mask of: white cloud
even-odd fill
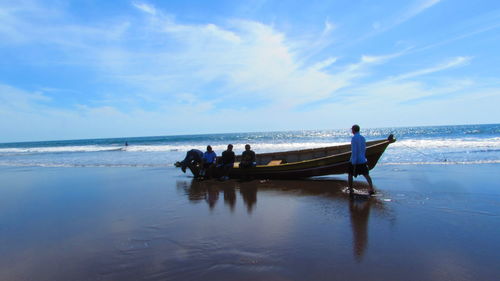
[[[39,92],[29,93],[8,85],[0,84],[0,107],[4,110],[23,111],[32,110],[33,105],[42,102],[48,102],[52,99]]]
[[[363,70],[367,67],[371,65],[382,64],[392,59],[396,58],[405,54],[407,50],[406,50],[399,52],[390,54],[374,56],[375,55],[362,55],[360,61],[351,65],[347,66],[347,71],[345,72],[352,73],[359,73],[361,74]]]
[[[67,57],[58,58],[58,62],[76,64],[100,71],[101,79],[133,87],[140,94],[136,97],[148,102],[163,103],[171,103],[179,93],[187,92],[200,99],[206,98],[206,91],[216,91],[218,98],[223,99],[237,96],[244,103],[255,99],[283,105],[287,107],[310,102],[325,98],[337,90],[350,84],[352,80],[362,75],[365,66],[382,61],[389,58],[370,57],[364,56],[360,64],[338,73],[330,73],[324,70],[336,61],[335,56],[318,62],[304,63],[304,58],[295,50],[311,48],[309,42],[292,42],[282,33],[268,25],[253,21],[234,20],[226,22],[225,25],[211,23],[203,24],[184,24],[176,22],[173,16],[162,13],[151,5],[140,2],[132,2],[134,7],[146,13],[146,17],[105,23],[96,22],[92,26],[75,24],[61,25],[57,17],[40,25],[26,16],[18,15],[12,23],[20,33],[27,34],[32,43],[41,42],[63,49]],[[327,34],[335,28],[334,24],[327,20],[316,47],[320,51],[325,45]]]
[[[364,63],[376,63],[385,60],[385,58],[380,56],[373,56],[363,55],[361,59],[361,62]]]
[[[330,33],[335,29],[337,28],[337,24],[336,26],[334,23],[327,19],[328,20],[325,20],[324,26],[323,35],[326,35]]]
[[[425,51],[434,48],[439,47],[461,40],[474,36],[478,35],[482,33],[488,32],[492,30],[500,28],[500,23],[495,22],[494,24],[491,24],[487,26],[483,26],[472,31],[464,33],[454,37],[445,39],[436,43],[433,43],[429,45],[416,49],[415,52]]]
[[[186,83],[192,95],[198,95],[206,86],[214,81],[225,81],[217,89],[222,96],[244,98],[250,95],[254,98],[263,99],[288,106],[312,101],[326,97],[335,90],[346,84],[345,77],[336,77],[323,71],[324,68],[335,62],[336,58],[330,58],[308,67],[302,67],[287,41],[285,35],[264,24],[251,21],[232,21],[224,28],[215,24],[195,25],[177,24],[171,17],[155,16],[155,24],[148,27],[147,33],[155,33],[158,40],[171,40],[184,48],[168,53],[159,51],[141,55],[142,63],[147,63],[147,68],[135,65],[119,66],[115,78],[123,78],[125,83],[138,83],[143,85],[153,93],[154,88],[170,91],[185,91]],[[117,65],[108,57],[113,57],[118,52],[112,51],[105,61],[113,65]],[[133,73],[137,68],[148,73]],[[133,57],[138,54],[126,54]]]
[[[312,66],[311,65],[311,69],[313,69],[317,71],[323,70],[325,68],[330,66],[336,62],[338,58],[334,57],[330,58],[329,58],[322,61],[318,62]]]
[[[154,6],[144,3],[136,2],[132,2],[132,5],[138,9],[144,12],[152,15],[156,15],[156,10]]]
[[[445,70],[447,69],[465,65],[469,63],[470,62],[472,58],[470,57],[464,57],[460,56],[462,57],[457,57],[452,59],[448,61],[435,66],[419,70],[404,74],[398,76],[393,79],[398,80],[413,78],[419,76],[428,74]]]
[[[409,20],[428,9],[439,3],[442,0],[419,0],[412,6],[398,17],[395,21],[395,25],[397,25]]]
[[[417,0],[414,4],[409,6],[403,11],[394,17],[389,16],[391,15],[385,15],[387,19],[382,20],[378,20],[372,23],[372,28],[371,32],[366,35],[359,38],[355,41],[362,41],[373,36],[387,31],[412,19],[440,2],[442,0]]]
[[[136,109],[125,111],[111,105],[90,106],[85,104],[68,106],[61,108],[51,104],[51,100],[42,93],[26,91],[6,85],[0,85],[0,111],[1,115],[0,126],[2,133],[0,137],[0,142],[7,141],[17,141],[63,139],[102,137],[118,137],[116,136],[171,134],[175,132],[182,133],[188,133],[186,124],[196,126],[200,120],[200,115],[193,116],[192,111],[201,112],[211,109],[209,103],[192,101],[191,103],[155,112]],[[187,123],[182,121],[187,118]]]

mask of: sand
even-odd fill
[[[495,280],[499,274],[500,244],[498,240],[500,225],[500,197],[498,164],[478,165],[420,165],[378,166],[371,172],[378,194],[370,199],[359,195],[351,199],[345,191],[346,177],[340,176],[298,181],[195,181],[175,168],[36,168],[0,167],[0,280]],[[360,193],[367,187],[359,177],[355,183]]]

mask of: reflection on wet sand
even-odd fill
[[[228,187],[223,187],[224,197],[224,201],[226,205],[228,205],[232,213],[234,210],[236,202],[236,197],[235,188],[231,186],[226,186]]]
[[[251,185],[242,184],[236,181],[226,182],[192,180],[190,183],[186,182],[177,182],[177,187],[184,189],[189,200],[194,202],[204,200],[206,201],[210,209],[214,208],[219,198],[219,193],[223,192],[224,203],[230,208],[231,212],[233,212],[236,204],[236,189],[238,189],[243,201],[247,208],[247,212],[251,213],[257,201],[257,191],[258,187],[252,183]]]
[[[360,196],[354,196],[349,199],[349,207],[351,224],[353,236],[353,248],[355,259],[359,262],[362,258],[367,245],[368,237],[368,222],[370,211],[371,198]]]
[[[207,188],[205,199],[211,209],[213,209],[218,200],[219,196],[219,191],[217,187],[216,187],[211,186]]]
[[[257,201],[257,191],[258,187],[255,185],[251,185],[249,186],[240,186],[240,193],[247,208],[247,212],[250,214],[252,211]]]
[[[229,206],[231,212],[234,212],[236,201],[236,190],[238,189],[244,204],[248,213],[251,214],[256,206],[258,190],[265,191],[273,190],[296,196],[318,196],[324,198],[328,198],[340,202],[345,202],[348,206],[349,213],[353,238],[353,252],[355,259],[359,262],[361,261],[368,245],[368,223],[370,215],[370,211],[372,208],[385,211],[384,203],[376,198],[363,195],[359,195],[349,196],[346,192],[347,182],[338,180],[303,180],[287,181],[283,180],[279,181],[253,181],[249,182],[231,181],[224,182],[212,181],[201,181],[193,180],[190,182],[178,182],[177,186],[183,188],[187,196],[190,201],[198,201],[205,200],[211,211],[215,206],[219,197],[219,193],[223,191],[223,195],[225,205]]]

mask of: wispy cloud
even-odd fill
[[[453,99],[461,95],[473,95],[478,89],[479,85],[485,85],[486,82],[477,82],[472,79],[455,79],[447,78],[441,79],[436,83],[428,83],[419,78],[422,76],[466,65],[473,59],[469,57],[456,57],[432,66],[412,71],[395,76],[390,76],[374,82],[363,83],[342,89],[337,94],[337,98],[331,98],[336,103],[340,102],[344,104],[358,104],[362,101],[361,107],[376,107],[378,106],[383,107],[389,103],[398,106],[402,104],[415,104],[427,101],[432,101],[445,98]],[[360,64],[379,61],[378,59],[366,58]],[[381,56],[380,59],[393,56],[388,56]],[[324,104],[330,103],[327,99]]]
[[[395,21],[394,20],[394,25],[398,25],[411,19],[442,1],[440,0],[420,0],[416,2],[411,6],[407,10],[397,17]]]
[[[447,80],[446,84],[441,86],[423,90],[420,94],[413,97],[408,97],[404,100],[400,101],[400,104],[413,105],[420,104],[429,101],[446,100],[450,101],[457,98],[461,95],[466,95],[472,93],[477,94],[478,91],[472,87],[477,86],[477,84],[472,80],[469,79],[465,80]]]
[[[329,35],[333,30],[337,28],[337,25],[333,23],[333,22],[328,19],[326,20],[325,21],[324,26],[323,35]]]
[[[356,63],[348,65],[345,70],[344,73],[352,73],[356,72],[363,73],[364,69],[369,66],[375,65],[382,64],[390,60],[401,56],[405,54],[409,49],[407,49],[402,51],[394,53],[382,55],[362,55],[360,61]]]
[[[30,93],[11,86],[10,85],[0,84],[0,107],[4,111],[8,110],[21,111],[28,111],[33,110],[33,106],[37,104],[42,103],[48,102],[52,99],[46,96],[41,92],[34,92]]]
[[[424,51],[434,48],[439,47],[461,40],[477,35],[494,30],[500,28],[500,23],[494,23],[486,26],[483,26],[469,32],[466,32],[456,36],[434,43],[428,45],[420,48],[417,48],[413,51],[417,52]]]
[[[320,71],[330,66],[336,62],[338,58],[334,57],[332,57],[316,63],[317,64],[312,65],[311,68],[313,70]]]
[[[148,74],[130,73],[135,69],[145,69],[132,65],[123,67],[121,73],[116,73],[116,77],[123,77],[126,83],[147,84],[149,89],[164,89],[171,92],[184,91],[186,86],[191,94],[203,99],[205,95],[202,89],[209,89],[214,82],[218,82],[218,88],[214,89],[218,94],[218,102],[228,98],[238,97],[244,104],[246,100],[265,100],[285,106],[292,106],[326,97],[345,85],[355,76],[337,76],[323,70],[336,61],[336,58],[330,58],[308,65],[303,65],[302,58],[292,51],[299,44],[287,40],[286,35],[276,30],[271,26],[252,21],[234,20],[228,22],[226,26],[211,24],[194,25],[177,23],[172,16],[157,13],[151,16],[153,24],[146,27],[145,33],[154,34],[159,41],[173,41],[184,48],[167,52],[141,54],[141,58],[148,62]],[[325,28],[333,28],[329,22]],[[186,77],[192,82],[186,82]],[[169,85],[167,90],[163,85]],[[132,57],[136,54],[127,54]],[[182,74],[189,73],[187,77]]]
[[[144,3],[138,2],[132,2],[132,5],[138,9],[144,12],[149,14],[154,15],[156,14],[156,10],[154,7],[154,6]]]
[[[142,2],[131,2],[132,7],[144,12],[145,17],[102,23],[97,22],[90,26],[77,24],[59,25],[59,17],[46,21],[43,26],[25,16],[26,12],[16,15],[10,24],[21,33],[29,34],[29,40],[51,44],[55,47],[64,49],[65,53],[74,55],[58,58],[61,63],[80,64],[99,71],[106,80],[130,86],[138,99],[155,104],[172,104],[180,94],[188,92],[202,101],[210,96],[216,106],[224,104],[226,99],[237,98],[243,103],[258,102],[259,106],[271,103],[290,107],[327,98],[338,90],[351,84],[353,80],[363,76],[371,65],[379,64],[401,55],[400,53],[381,56],[363,55],[359,62],[347,65],[334,73],[327,69],[339,59],[332,56],[318,61],[311,60],[310,54],[327,46],[328,37],[336,25],[327,19],[315,45],[308,42],[293,41],[273,26],[250,20],[229,20],[223,25],[214,23],[198,24],[178,23],[174,17],[156,9],[153,5]],[[40,11],[44,7],[35,6],[34,10]],[[310,52],[296,52],[299,48]],[[60,17],[68,17],[62,13]]]
[[[406,79],[413,78],[424,75],[437,72],[456,67],[462,66],[467,64],[471,61],[472,57],[464,57],[460,56],[462,57],[457,57],[452,59],[448,61],[431,67],[414,71],[394,77],[392,80],[401,80]]]
[[[383,20],[379,19],[373,22],[370,26],[374,29],[364,36],[362,36],[355,41],[358,42],[362,41],[390,30],[414,18],[428,9],[438,4],[441,0],[418,0],[394,16],[391,17],[391,15],[387,16],[388,19]]]

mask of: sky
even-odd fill
[[[356,122],[363,128],[433,125],[481,124],[500,123],[500,1],[435,0],[325,1],[265,1],[175,1],[52,1],[0,0],[0,142],[241,132],[348,128]]]

